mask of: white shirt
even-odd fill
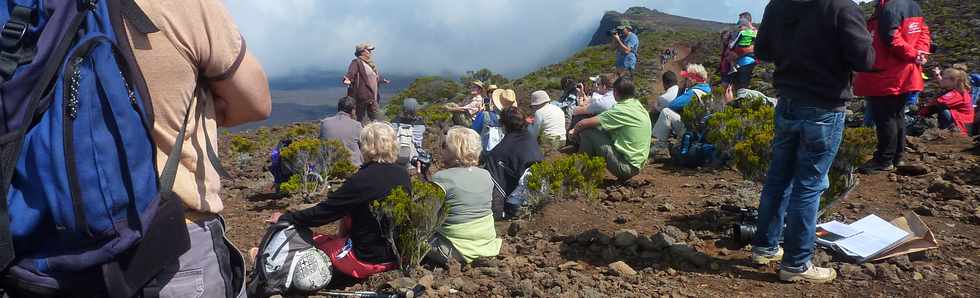
[[[589,114],[597,115],[605,111],[610,109],[615,106],[616,102],[613,91],[609,90],[607,93],[603,94],[597,93],[593,93],[591,97],[591,102],[586,109]]]
[[[565,114],[560,107],[550,104],[545,104],[544,106],[536,111],[534,115],[534,121],[528,128],[533,138],[538,139],[539,135],[543,134],[548,137],[557,138],[562,141],[566,140],[565,121]]]
[[[679,86],[675,85],[667,89],[665,93],[661,95],[658,99],[659,109],[667,108],[670,104],[677,96],[679,91]]]

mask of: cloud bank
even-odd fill
[[[225,3],[237,22],[251,49],[261,60],[271,76],[280,77],[312,71],[344,71],[352,56],[354,45],[365,41],[374,43],[377,47],[376,60],[384,73],[410,75],[424,74],[453,75],[481,68],[488,68],[512,77],[521,75],[547,64],[555,63],[579,50],[587,44],[605,11],[611,10],[622,11],[633,6],[643,6],[677,15],[733,23],[740,11],[750,11],[760,19],[767,0],[535,0],[501,0],[483,1],[461,0],[417,0],[409,1],[375,0],[339,1],[317,0],[230,0]]]

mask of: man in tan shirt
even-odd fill
[[[154,111],[154,126],[151,133],[157,147],[156,157],[158,169],[162,169],[175,142],[188,108],[191,112],[174,186],[174,190],[187,208],[186,219],[192,247],[180,256],[179,261],[159,275],[148,287],[160,287],[159,297],[244,297],[244,262],[239,252],[224,236],[224,226],[218,215],[222,210],[220,177],[208,156],[207,141],[213,149],[217,147],[217,127],[229,127],[267,118],[271,111],[271,101],[267,79],[261,65],[246,49],[245,42],[224,5],[218,0],[179,0],[162,1],[136,0],[160,31],[144,35],[127,25],[135,57],[147,84]]]

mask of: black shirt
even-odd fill
[[[853,71],[871,71],[874,61],[871,33],[867,30],[865,19],[861,10],[852,0],[773,0],[767,5],[757,40],[755,50],[758,59],[775,63],[774,84],[781,97],[791,98],[798,104],[842,111],[846,100],[853,97],[851,86]]]
[[[317,227],[331,223],[347,215],[351,216],[352,223],[350,234],[355,255],[361,261],[377,264],[397,261],[396,255],[391,249],[381,230],[380,225],[370,208],[370,202],[387,197],[394,188],[401,186],[411,195],[411,183],[409,174],[403,166],[370,162],[364,165],[336,191],[328,195],[327,199],[315,206],[304,210],[287,213],[280,217],[280,221],[285,221],[297,226],[308,227]]]

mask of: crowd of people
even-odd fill
[[[639,96],[635,81],[640,39],[631,25],[623,24],[610,33],[616,53],[615,73],[597,75],[581,81],[564,77],[560,95],[553,100],[547,90],[531,91],[524,106],[516,91],[479,81],[469,82],[469,95],[464,103],[446,105],[454,124],[438,141],[444,168],[430,177],[425,172],[426,121],[419,113],[423,103],[413,98],[404,99],[399,116],[386,123],[381,113],[379,85],[388,83],[373,60],[374,45],[358,44],[342,83],[348,86],[348,96],[339,100],[336,114],[320,121],[320,138],[342,141],[358,171],[314,207],[271,215],[269,222],[309,228],[340,222],[338,234],[320,237],[316,246],[328,255],[335,271],[358,278],[397,268],[398,254],[370,205],[399,189],[412,193],[412,170],[444,190],[448,217],[431,240],[426,260],[440,266],[498,255],[502,242],[494,228],[494,221],[519,217],[531,166],[544,160],[543,147],[559,148],[563,152],[603,157],[607,172],[622,182],[639,175],[652,156],[661,155],[686,133],[684,109],[712,94],[710,72],[701,64],[688,64],[680,74],[665,70],[660,79],[664,92],[646,107]],[[748,97],[764,97],[775,106],[775,132],[770,163],[759,205],[759,229],[752,243],[752,261],[762,264],[780,261],[779,278],[784,281],[832,282],[836,271],[812,265],[816,217],[820,196],[829,187],[828,173],[842,139],[846,102],[856,95],[864,97],[879,141],[873,158],[860,168],[865,172],[886,171],[902,164],[905,147],[905,116],[908,102],[924,90],[923,68],[931,54],[931,37],[920,7],[912,0],[887,0],[879,2],[870,21],[851,0],[770,1],[758,29],[748,12],[739,15],[736,29],[724,32],[719,84],[727,104]],[[267,118],[271,109],[269,86],[259,61],[249,51],[224,7],[218,1],[202,0],[188,6],[149,4],[144,9],[163,32],[141,37],[149,46],[133,47],[155,109],[152,136],[156,146],[156,164],[162,169],[177,165],[173,191],[186,208],[184,221],[191,245],[150,280],[145,295],[164,297],[244,297],[244,258],[225,236],[219,169],[213,156],[203,153],[218,145],[206,132]],[[923,104],[917,113],[923,117],[935,115],[941,127],[967,135],[975,124],[978,76],[972,79],[965,65],[955,65],[933,74],[944,94]],[[755,66],[764,61],[774,63],[773,85],[779,94],[778,101],[750,88]],[[676,54],[667,50],[663,64]]]

